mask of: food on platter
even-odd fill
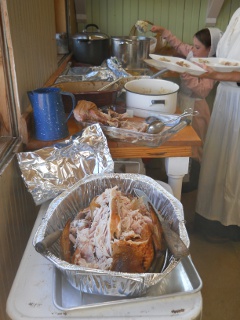
[[[172,61],[164,57],[160,57],[159,60],[161,61],[170,62]]]
[[[62,258],[67,262],[89,268],[122,272],[137,273],[143,273],[148,272],[155,257],[160,252],[165,252],[165,245],[162,228],[158,218],[152,209],[147,209],[142,199],[123,193],[116,186],[114,187],[105,189],[105,191],[92,199],[89,206],[78,213],[72,222],[68,221],[63,231],[61,239]]]
[[[209,64],[209,60],[201,58],[198,58],[198,62],[200,63]]]
[[[220,72],[224,72],[239,71],[240,69],[240,61],[232,59],[222,58],[212,57],[208,57],[210,58],[191,58],[191,61],[195,63],[202,63],[207,65],[213,69],[214,70]]]
[[[106,126],[114,127],[119,128],[126,129],[139,132],[146,132],[148,125],[144,122],[135,122],[128,119],[129,115],[127,113],[121,114],[109,109],[107,114],[103,112],[99,109],[95,103],[88,101],[84,100],[80,100],[77,105],[73,112],[76,120],[80,122],[86,122],[95,123],[97,122]]]
[[[182,67],[190,68],[189,67],[191,66],[184,61],[177,61],[176,64]]]
[[[227,61],[220,61],[220,64],[227,66],[239,66],[239,63]]]
[[[188,60],[181,58],[177,57],[165,56],[154,54],[149,54],[150,58],[152,58],[156,63],[154,64],[150,62],[145,60],[146,63],[158,68],[165,68],[175,72],[184,73],[184,72],[188,73],[192,75],[200,75],[206,72],[204,69],[194,63],[193,63]]]

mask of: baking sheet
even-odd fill
[[[54,268],[53,281],[53,304],[59,309],[67,311],[70,310],[83,309],[104,306],[110,306],[118,304],[133,304],[142,301],[163,299],[169,297],[178,297],[184,295],[191,295],[201,290],[202,286],[202,281],[192,261],[190,255],[189,257],[183,258],[176,268],[164,278],[163,278],[161,282],[151,288],[148,293],[144,296],[136,298],[124,298],[89,294],[81,292],[70,285],[64,275],[56,268]]]
[[[187,73],[198,76],[206,72],[204,69],[189,61],[188,60],[176,57],[167,56],[152,54],[148,55],[154,60],[155,60],[160,67],[169,69],[169,70],[177,72],[182,73],[186,72]],[[178,63],[182,63],[182,65],[178,65]]]

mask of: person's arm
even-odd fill
[[[181,75],[181,80],[183,84],[191,90],[193,94],[192,97],[198,97],[203,99],[207,97],[211,90],[212,90],[215,83],[215,81],[211,79],[205,78],[200,79],[199,77],[195,77],[189,74],[185,73],[184,73],[182,74]]]
[[[239,71],[225,72],[218,72],[209,67],[205,65],[202,66],[207,72],[199,76],[200,78],[204,78],[213,79],[219,81],[227,81],[236,82],[240,82],[240,73]]]
[[[161,33],[162,38],[166,40],[170,46],[174,48],[179,54],[186,57],[191,50],[192,50],[192,46],[184,43],[171,33],[172,32],[168,30],[161,26],[160,26],[153,25],[150,31],[156,33]]]

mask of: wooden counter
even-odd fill
[[[110,152],[113,158],[155,158],[178,157],[191,157],[192,153],[192,147],[197,146],[201,146],[201,141],[200,139],[192,127],[189,125],[183,129],[162,145],[158,147],[147,147],[139,146],[132,144],[122,142],[108,141]],[[27,145],[25,145],[25,151],[36,150],[47,146],[51,146],[58,141],[40,141],[30,137],[29,141]],[[80,131],[81,131],[81,127],[75,120],[73,116],[68,120],[68,127],[70,136]],[[60,140],[61,142],[67,138]]]
[[[171,187],[175,197],[180,200],[181,196],[182,182],[183,176],[188,173],[189,159],[193,153],[193,148],[203,145],[202,144],[201,140],[190,124],[160,146],[158,147],[145,147],[127,143],[108,140],[108,145],[113,159],[120,158],[124,159],[129,158],[165,158],[165,167],[168,178],[168,182]],[[66,140],[68,137],[57,141],[39,141],[34,138],[31,133],[32,131],[32,117],[31,112],[23,115],[22,118],[22,130],[22,135],[24,146],[25,146],[24,151],[32,151],[46,147],[51,146],[57,142]],[[73,135],[82,130],[82,129],[72,116],[68,121],[69,137]],[[56,78],[69,60],[66,60],[64,63],[49,80],[46,84],[46,86],[51,86],[54,82]],[[156,72],[158,70],[151,70]],[[171,76],[175,76],[172,73]]]

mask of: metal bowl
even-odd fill
[[[181,203],[153,179],[144,175],[136,174],[102,174],[100,175],[91,175],[81,180],[72,187],[53,200],[48,209],[37,231],[33,240],[33,245],[41,241],[48,235],[64,227],[69,218],[73,219],[80,210],[88,206],[91,200],[96,196],[104,192],[106,188],[110,188],[117,185],[121,191],[133,194],[133,189],[138,188],[144,191],[150,198],[157,209],[161,211],[163,217],[172,221],[171,228],[179,233],[182,240],[189,248],[189,240],[184,222],[184,216]],[[145,294],[149,288],[158,283],[177,266],[180,260],[175,260],[170,253],[165,269],[159,273],[126,273],[86,268],[76,265],[70,264],[62,260],[60,256],[60,243],[58,239],[47,251],[41,254],[50,261],[65,275],[72,286],[84,292],[94,294],[101,294],[115,296],[140,296]]]

